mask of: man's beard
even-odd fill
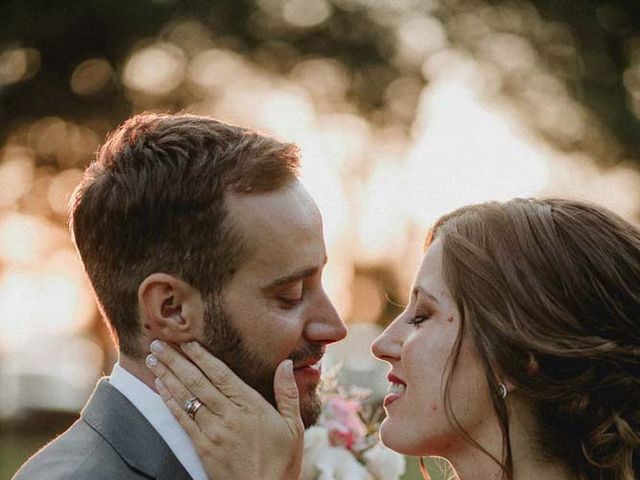
[[[262,395],[271,405],[276,406],[273,384],[275,372],[275,368],[267,366],[265,361],[257,354],[248,349],[238,330],[232,323],[231,318],[217,299],[212,294],[204,303],[204,337],[201,342],[211,353],[226,364],[236,375]],[[319,417],[321,408],[319,399],[315,388],[307,391],[300,391],[300,405],[301,415],[305,428],[314,425]],[[322,355],[324,348],[322,344],[315,344],[307,343],[291,353],[288,358],[295,362],[311,358],[317,359]]]

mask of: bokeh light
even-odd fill
[[[135,91],[160,96],[167,95],[179,86],[182,82],[186,65],[186,58],[184,52],[173,44],[158,42],[135,51],[125,65],[122,77],[123,84]]]
[[[40,68],[40,54],[37,50],[29,48],[10,48],[0,52],[0,87],[4,85],[8,85],[26,80],[34,76]]]
[[[320,24],[328,19],[332,12],[332,4],[327,0],[286,0],[283,7],[283,18],[292,25],[299,27],[310,27]]]
[[[71,90],[78,95],[85,96],[94,95],[101,92],[112,82],[114,75],[113,69],[108,61],[102,58],[94,58],[82,62],[73,71],[70,81]]]

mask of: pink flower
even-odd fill
[[[366,435],[367,430],[365,425],[358,414],[362,406],[358,400],[348,399],[337,397],[330,400],[323,414],[321,421],[324,426],[328,429],[330,442],[334,446],[342,446],[349,449],[363,441]]]

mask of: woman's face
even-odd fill
[[[451,455],[461,446],[467,445],[451,425],[445,411],[444,386],[448,373],[447,366],[460,326],[460,316],[454,300],[443,278],[441,241],[437,238],[428,249],[415,279],[409,305],[391,324],[372,345],[373,355],[391,364],[389,394],[385,399],[386,418],[382,424],[380,433],[383,443],[391,449],[407,455]],[[485,435],[494,435],[500,430],[490,399],[484,370],[470,342],[464,337],[450,386],[451,407],[461,426],[476,440],[481,442]]]

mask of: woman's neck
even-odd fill
[[[486,454],[475,447],[470,446],[465,451],[461,451],[457,454],[450,454],[446,457],[453,467],[457,475],[457,479],[462,480],[501,480],[502,469],[490,458]]]
[[[503,475],[501,467],[484,453],[474,447],[470,447],[469,451],[461,452],[457,455],[450,455],[448,459],[457,473],[459,480],[500,480],[508,478]],[[513,469],[513,480],[575,480],[563,466],[556,463],[539,460],[534,456],[524,457],[514,454]]]
[[[510,424],[510,440],[513,468],[513,480],[576,480],[561,462],[555,462],[545,458],[540,453],[540,447],[535,434],[536,424],[530,406],[514,394],[508,401]],[[503,480],[503,469],[487,454],[470,443],[459,444],[456,450],[442,453],[447,458],[456,470],[460,480]],[[497,422],[487,422],[473,432],[470,432],[487,451],[496,458],[502,460],[502,435]]]
[[[538,427],[536,418],[533,413],[534,410],[530,402],[515,393],[509,400],[510,435],[514,472],[514,480],[536,480],[540,479],[551,480],[575,480],[574,476],[570,475],[567,467],[559,461],[554,461],[544,457],[541,453],[542,449],[536,432]]]
[[[452,464],[460,480],[500,480],[502,476],[502,469],[488,454],[461,438],[447,444],[446,451],[438,452]],[[497,459],[502,459],[502,436],[497,417],[493,416],[487,416],[467,431],[488,453]]]

